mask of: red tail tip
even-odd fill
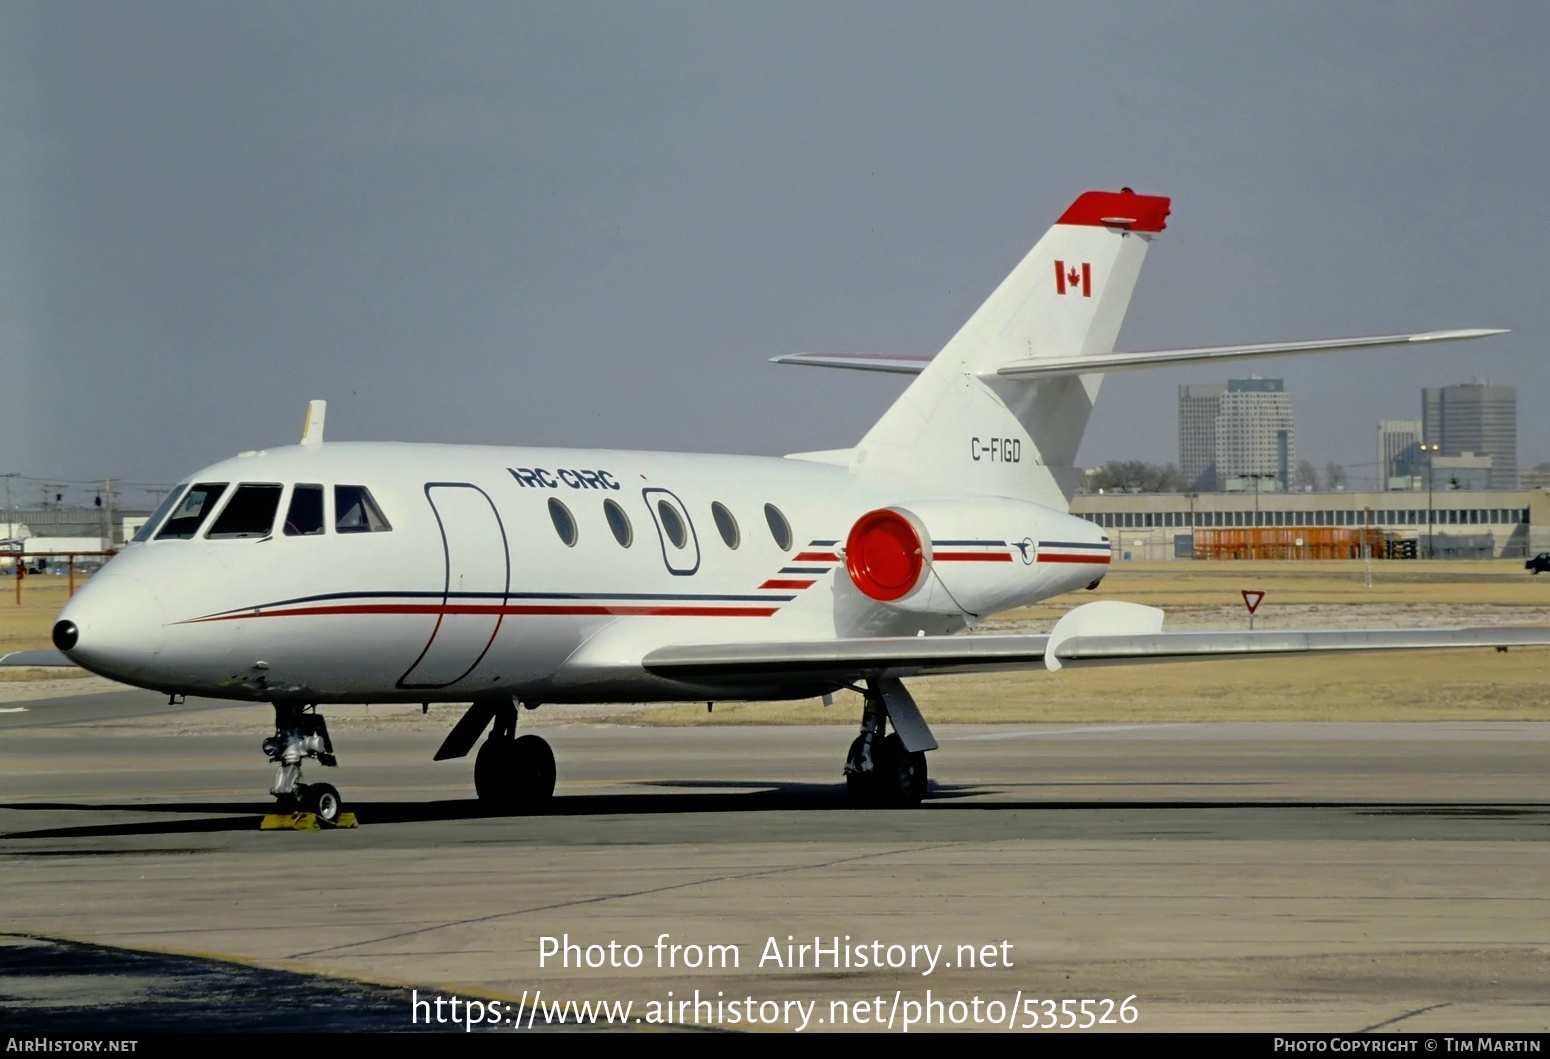
[[[1143,232],[1161,232],[1165,227],[1171,201],[1168,197],[1135,194],[1129,187],[1118,192],[1090,191],[1081,194],[1058,220],[1059,224],[1114,227]]]

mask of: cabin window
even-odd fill
[[[243,484],[238,486],[206,535],[211,540],[232,539],[265,538],[271,535],[283,488],[280,484]]]
[[[612,500],[605,500],[603,505],[606,519],[614,537],[621,547],[628,548],[633,544],[633,528],[626,513],[619,504]]]
[[[685,526],[677,511],[663,498],[657,502],[657,508],[662,529],[674,547],[681,549],[685,547],[688,538]]]
[[[725,506],[718,502],[712,502],[711,509],[713,520],[719,533],[727,547],[734,550],[738,548],[740,541],[740,535],[739,528],[734,516]]]
[[[555,529],[562,542],[568,547],[574,547],[578,539],[578,530],[576,522],[570,511],[562,502],[555,498],[550,498],[548,502],[548,510]]]
[[[151,516],[138,530],[132,539],[131,543],[140,543],[149,540],[156,528],[175,506],[183,493],[185,486],[180,485],[169,493],[166,497],[158,506]]]
[[[334,496],[336,514],[335,529],[340,533],[384,532],[391,530],[391,526],[382,514],[366,487],[355,485],[335,485]]]
[[[157,539],[188,539],[193,537],[226,488],[228,483],[198,483],[190,488],[164,527],[157,535]]]
[[[773,538],[778,547],[783,551],[790,550],[792,542],[792,532],[788,522],[782,512],[772,504],[765,504],[764,513]]]
[[[324,487],[320,484],[298,484],[294,489],[282,532],[287,536],[321,535],[325,531],[324,498]]]

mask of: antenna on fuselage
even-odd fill
[[[308,403],[300,444],[304,446],[313,446],[320,445],[323,440],[327,400],[315,399]]]

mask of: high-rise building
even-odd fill
[[[1221,398],[1216,427],[1216,475],[1219,488],[1231,491],[1237,488],[1262,491],[1273,481],[1283,491],[1289,490],[1292,470],[1295,466],[1295,436],[1290,400],[1282,379],[1251,378],[1230,380]]]
[[[1443,457],[1491,456],[1490,484],[1492,489],[1513,490],[1518,488],[1516,414],[1516,392],[1514,387],[1492,387],[1484,379],[1476,382],[1423,390],[1423,439],[1425,443],[1439,445],[1438,454]]]
[[[1420,446],[1422,435],[1422,422],[1418,421],[1380,421],[1378,425],[1377,458],[1378,476],[1377,489],[1382,490],[1403,490],[1421,488],[1424,470]]]
[[[1184,475],[1204,490],[1288,490],[1295,461],[1295,437],[1290,400],[1282,380],[1253,377],[1220,383],[1179,387],[1180,468]]]
[[[1180,471],[1196,490],[1212,491],[1216,490],[1216,422],[1221,398],[1226,391],[1224,384],[1202,384],[1198,385],[1180,385],[1179,390],[1179,429]]]

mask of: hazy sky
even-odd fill
[[[1419,418],[1420,388],[1482,378],[1519,388],[1520,466],[1550,460],[1546,359],[1550,298],[1540,247],[1549,219],[1550,8],[1541,3],[1164,4],[652,3],[7,3],[0,16],[0,469],[39,477],[169,482],[239,449],[295,442],[308,397],[330,399],[328,437],[778,452],[851,445],[904,386],[900,378],[767,365],[766,357],[799,350],[935,352],[1080,190],[1125,186],[1174,197],[1169,229],[1153,246],[1120,340],[1121,349],[1325,337],[1449,327],[1509,326],[1511,336],[1421,352],[1338,355],[1240,367],[1288,380],[1303,457],[1370,475],[1378,418]],[[1221,369],[1134,372],[1108,380],[1080,458],[1177,460],[1176,386],[1227,377]]]

